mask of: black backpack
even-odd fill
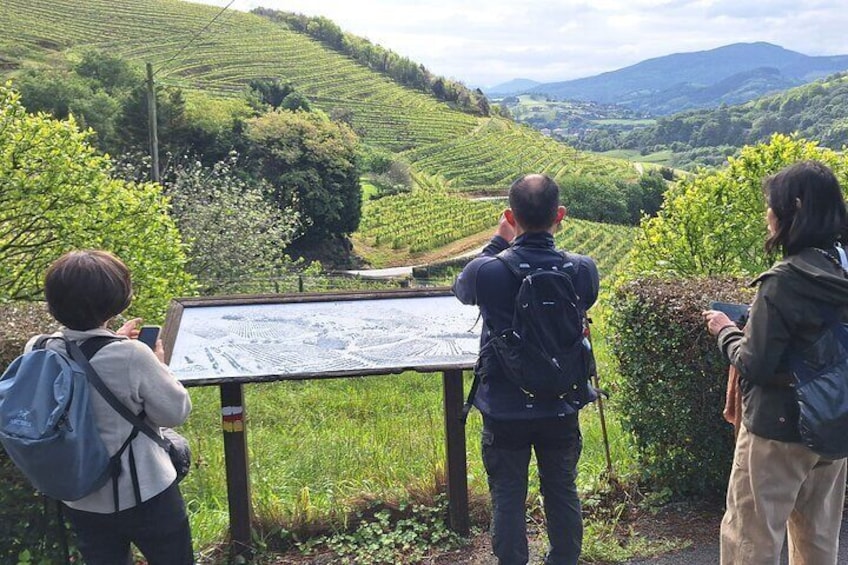
[[[548,268],[532,267],[512,247],[496,255],[521,282],[515,300],[512,325],[489,340],[481,349],[473,384],[464,410],[467,416],[480,378],[488,378],[493,369],[521,389],[532,399],[545,400],[564,399],[576,410],[597,399],[597,393],[590,385],[590,377],[596,368],[589,340],[588,319],[575,290],[572,278],[576,270],[574,263],[563,253],[563,262]]]

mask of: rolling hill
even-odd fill
[[[597,135],[593,141],[599,145],[594,148],[615,146],[645,153],[669,149],[674,152],[671,164],[675,166],[718,164],[740,147],[765,141],[774,133],[797,134],[804,138],[820,142],[824,146],[840,151],[848,142],[848,73],[840,73],[823,80],[790,89],[784,92],[758,98],[744,104],[685,112],[659,118],[655,124],[621,135],[614,135],[603,138]]]
[[[487,95],[494,98],[499,98],[526,92],[542,84],[540,82],[524,78],[518,78],[499,84],[484,89]]]
[[[174,0],[4,0],[0,6],[0,74],[13,77],[16,70],[28,65],[48,65],[82,46],[99,48],[137,62],[153,62],[158,82],[188,89],[200,89],[225,96],[242,91],[252,78],[281,78],[309,97],[313,105],[326,111],[346,110],[365,144],[404,154],[416,171],[446,178],[456,190],[503,191],[506,182],[530,167],[558,174],[575,173],[635,177],[636,171],[627,161],[599,158],[550,141],[529,129],[498,117],[482,118],[463,113],[421,92],[400,85],[284,25],[250,13],[229,11],[213,21],[219,8]],[[186,48],[191,37],[208,25],[204,31]]]
[[[634,65],[595,76],[562,82],[547,83],[535,86],[528,92],[545,94],[558,99],[571,99],[623,105],[635,110],[651,112],[658,115],[670,114],[684,110],[745,102],[761,96],[813,81],[834,73],[848,69],[848,55],[811,57],[768,43],[753,43],[738,43],[700,52],[680,53],[646,60]]]

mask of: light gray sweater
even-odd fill
[[[60,331],[68,339],[78,343],[95,336],[119,337],[120,341],[109,343],[93,356],[91,364],[104,383],[125,406],[138,415],[144,409],[147,421],[154,428],[178,426],[185,422],[191,410],[191,400],[186,390],[165,365],[160,362],[148,346],[141,342],[118,336],[112,331],[100,328],[86,331],[64,329]],[[142,502],[159,494],[174,482],[176,473],[167,453],[145,434],[139,433],[132,444],[136,465]],[[97,393],[91,393],[91,405],[99,432],[110,455],[116,453],[132,431],[132,425],[119,414]],[[108,480],[104,486],[82,499],[65,502],[69,507],[79,510],[98,513],[110,513],[115,511],[112,480]],[[122,471],[118,480],[120,511],[135,506],[136,502],[132,487],[129,460],[129,448],[122,455]],[[53,348],[61,347],[61,341],[53,340],[47,346]],[[29,341],[25,350],[30,351],[38,335]]]

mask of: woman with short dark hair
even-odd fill
[[[798,426],[799,414],[788,357],[814,343],[828,327],[831,316],[848,323],[848,279],[840,261],[840,239],[846,231],[846,209],[840,185],[831,170],[817,161],[803,161],[782,170],[765,181],[768,231],[766,250],[783,252],[783,258],[753,282],[760,285],[743,332],[725,314],[713,310],[704,312],[710,334],[717,336],[719,347],[739,373],[739,386],[742,392],[742,414],[727,495],[727,508],[721,526],[721,564],[777,565],[788,529],[789,564],[835,565],[846,485],[846,459],[828,460],[802,444]]]
[[[194,563],[191,535],[184,502],[176,481],[176,472],[166,451],[142,432],[129,439],[134,430],[132,424],[112,408],[104,398],[95,392],[89,400],[98,430],[110,456],[117,453],[126,441],[130,444],[122,453],[120,474],[92,493],[78,500],[65,502],[67,516],[77,535],[78,547],[87,565],[123,565],[132,563],[131,544],[135,544],[151,565],[183,565]],[[85,348],[88,340],[96,337],[101,346],[89,361],[97,374],[118,400],[137,415],[142,413],[152,428],[179,426],[186,420],[191,410],[191,402],[187,392],[165,365],[162,341],[158,340],[154,350],[137,340],[139,319],[128,321],[117,333],[107,329],[107,322],[127,308],[132,300],[132,287],[129,269],[117,257],[105,251],[86,250],[67,253],[53,263],[46,274],[45,293],[49,311],[64,327],[56,334]],[[63,347],[63,341],[48,340],[46,347]],[[36,336],[26,346],[28,352],[40,336]]]

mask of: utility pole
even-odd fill
[[[150,153],[152,158],[152,180],[157,183],[161,183],[159,161],[156,99],[154,85],[153,70],[151,62],[146,64],[147,76],[147,91]]]

